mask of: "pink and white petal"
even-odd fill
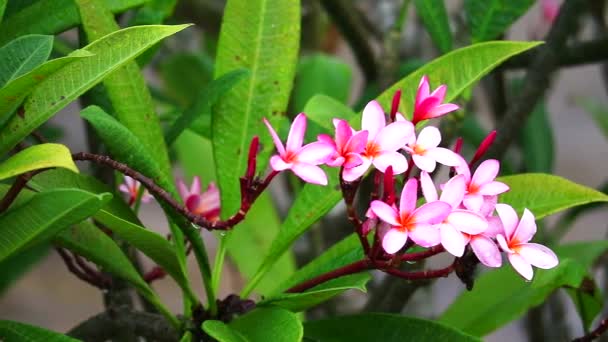
[[[427,172],[423,171],[420,174],[420,182],[422,190],[423,195],[427,203],[432,202],[438,200],[438,196],[437,191],[433,182],[430,176]]]
[[[415,100],[415,107],[419,106],[420,102],[427,98],[430,94],[430,86],[428,80],[428,78],[425,74],[421,79],[419,83]]]
[[[304,140],[304,137],[307,125],[307,119],[305,113],[299,113],[295,118],[292,124],[287,138],[286,146],[286,151],[296,151],[301,148]]]
[[[445,85],[441,85],[433,91],[430,95],[431,97],[435,97],[436,98],[441,102],[444,100],[447,89],[447,86]]]
[[[508,256],[509,261],[515,270],[528,281],[532,280],[533,276],[533,272],[532,265],[526,261],[523,257],[518,254],[514,253],[509,253]]]
[[[544,269],[548,269],[556,267],[559,263],[558,258],[554,252],[550,249],[543,245],[538,244],[534,243],[526,243],[518,246],[518,254],[533,266]]]
[[[440,144],[441,140],[441,136],[440,132],[436,127],[432,126],[427,126],[422,129],[418,135],[416,143],[426,149],[428,149],[436,147]]]
[[[446,148],[437,147],[433,148],[427,149],[425,155],[430,157],[434,159],[439,163],[448,166],[458,166],[460,162],[458,158],[456,153]]]
[[[497,204],[495,208],[502,222],[504,230],[505,235],[509,240],[513,237],[519,221],[517,214],[511,206],[506,204],[501,203]]]
[[[414,133],[414,128],[413,124],[407,121],[402,121],[398,122],[394,122],[381,129],[375,139],[376,144],[380,146],[381,150],[388,151],[395,151],[404,147]]]
[[[499,234],[505,234],[504,232],[504,228],[502,222],[498,216],[488,216],[490,217],[486,217],[486,219],[488,223],[488,228],[484,231],[483,235],[490,238],[494,238]]]
[[[319,142],[314,142],[306,145],[302,147],[296,152],[296,156],[293,158],[299,162],[308,164],[317,165],[324,163],[327,159],[327,158],[333,154],[335,150],[330,146],[326,144]]]
[[[429,118],[436,118],[444,115],[457,110],[460,108],[459,106],[454,104],[449,103],[447,104],[442,104],[434,107],[429,111],[428,111],[426,116]]]
[[[384,173],[388,166],[392,166],[393,174],[400,174],[406,171],[408,167],[408,162],[404,155],[398,152],[394,151],[383,151],[378,155],[373,158],[372,162],[377,169]]]
[[[506,192],[510,190],[509,186],[501,182],[497,181],[493,181],[484,184],[479,188],[478,192],[483,195],[488,196],[495,196]]]
[[[467,183],[470,181],[471,177],[470,169],[468,165],[468,163],[462,156],[458,155],[459,163],[458,165],[454,167],[455,170],[457,174],[461,174],[465,176],[465,179]]]
[[[340,149],[345,146],[348,142],[352,135],[352,130],[351,128],[345,120],[336,120],[338,121],[336,126],[335,133],[335,140],[336,146]]]
[[[324,143],[329,145],[336,149],[336,144],[332,138],[327,134],[319,134],[317,137],[318,142]]]
[[[154,198],[146,189],[142,195],[141,200],[142,203],[148,203]]]
[[[276,171],[281,171],[292,168],[293,163],[287,163],[278,155],[273,155],[270,159],[270,164],[272,169]]]
[[[476,194],[466,194],[463,200],[463,204],[466,208],[475,212],[479,212],[483,204],[484,200],[482,195]]]
[[[331,167],[338,167],[344,165],[346,159],[343,157],[339,156],[336,154],[333,155],[329,157],[325,160],[325,164]]]
[[[426,248],[435,246],[441,244],[441,237],[438,227],[428,224],[422,223],[420,224],[416,224],[410,227],[409,228],[409,237],[417,244],[422,247]]]
[[[444,185],[440,200],[449,204],[454,208],[457,208],[461,204],[465,194],[466,188],[466,181],[464,175],[457,175],[453,177]]]
[[[201,184],[200,177],[198,176],[194,176],[190,188],[190,193],[193,194],[201,194]]]
[[[433,97],[428,97],[423,100],[415,107],[414,112],[414,121],[420,122],[418,121],[429,119],[428,113],[434,108],[440,104],[440,102],[437,98]]]
[[[367,144],[368,135],[368,131],[364,130],[356,133],[350,138],[346,145],[344,149],[344,151],[357,153],[361,153],[364,151]]]
[[[446,220],[453,226],[460,231],[471,235],[475,235],[483,233],[488,227],[488,223],[486,219],[480,215],[471,211],[456,209],[451,212],[448,216]]]
[[[436,162],[434,158],[425,155],[413,154],[412,157],[416,166],[420,169],[429,173],[434,171],[436,167]]]
[[[411,222],[416,223],[422,223],[437,224],[443,221],[450,213],[452,209],[450,205],[444,202],[440,201],[435,201],[433,202],[427,203],[421,206],[417,209],[411,214]]]
[[[206,191],[200,196],[200,201],[199,206],[204,208],[205,211],[208,211],[220,208],[220,195],[219,190],[215,183],[211,182],[208,186]]]
[[[479,211],[480,214],[485,217],[490,216],[494,210],[497,203],[498,196],[483,196],[484,201],[482,206]]]
[[[438,224],[439,228],[441,237],[441,243],[446,250],[451,254],[457,257],[461,257],[464,253],[466,241],[462,233],[458,231],[455,227],[450,224],[444,224]]]
[[[490,238],[481,235],[477,236],[474,236],[469,243],[474,253],[483,265],[490,267],[500,267],[502,264],[502,259],[500,251],[497,245]]]
[[[356,153],[347,153],[343,159],[343,167],[347,169],[356,167],[363,164],[363,159],[360,154]]]
[[[301,162],[297,162],[292,165],[291,170],[299,177],[306,182],[314,184],[323,185],[327,185],[327,177],[324,171],[319,167],[314,165]]]
[[[182,200],[184,200],[188,197],[190,193],[189,190],[184,182],[181,179],[177,181],[177,183],[178,191]]]
[[[406,119],[401,113],[397,112],[395,115],[395,121],[408,121],[408,122],[410,121]]]
[[[405,244],[407,240],[408,236],[407,232],[392,228],[386,233],[382,239],[382,246],[386,253],[390,254],[394,254],[398,252]]]
[[[263,118],[263,121],[267,127],[272,138],[275,146],[280,156],[285,155],[285,148],[281,140],[278,136],[276,132],[266,118]]]
[[[119,190],[122,192],[130,195],[131,192],[130,191],[129,187],[126,186],[128,185],[122,184],[119,185]]]
[[[362,118],[362,129],[368,131],[368,141],[374,141],[378,133],[386,124],[385,114],[381,106],[377,101],[374,100],[369,102],[366,106],[363,111]]]
[[[390,206],[383,202],[378,200],[374,200],[370,205],[370,207],[374,214],[380,218],[383,221],[393,226],[399,226],[399,215],[394,207]]]
[[[415,178],[410,178],[406,183],[403,188],[400,196],[399,209],[400,216],[409,215],[415,210],[416,206],[417,199],[418,183]]]
[[[496,235],[496,240],[501,249],[505,252],[510,253],[514,253],[514,251],[509,247],[506,239],[504,235],[500,234]]]
[[[513,235],[512,239],[517,239],[521,243],[526,243],[532,239],[537,230],[535,219],[533,214],[526,208],[523,213],[518,225]]]
[[[498,174],[500,166],[498,160],[493,159],[489,159],[481,163],[476,170],[471,180],[471,183],[479,186],[490,182],[494,180]]]
[[[189,212],[199,215],[201,213],[196,210],[199,208],[200,199],[200,195],[190,195],[185,199],[184,203]]]
[[[343,173],[342,174],[343,179],[348,182],[352,182],[356,180],[365,174],[365,173],[369,168],[369,167],[372,163],[370,162],[372,161],[367,158],[362,158],[363,163],[360,165],[352,168],[344,169]]]

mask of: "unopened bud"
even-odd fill
[[[391,109],[390,114],[390,118],[392,122],[394,122],[396,118],[396,114],[398,111],[399,103],[400,105],[401,90],[397,90],[394,95],[392,101]]]

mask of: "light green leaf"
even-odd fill
[[[52,49],[53,40],[53,36],[37,35],[28,35],[17,38],[0,48],[0,87],[2,87],[12,80],[30,71],[39,65],[45,62],[49,56]]]
[[[0,23],[2,22],[5,10],[8,0],[0,0]]]
[[[76,5],[73,0],[38,0],[21,9],[17,12],[8,16],[0,26],[0,45],[15,38],[21,36],[28,34],[44,34],[53,35],[59,33],[76,26],[80,23],[80,19]],[[105,2],[108,8],[114,13],[121,13],[131,8],[140,6],[149,0],[106,0]]]
[[[300,40],[300,0],[229,0],[225,7],[216,61],[215,74],[216,78],[235,69],[245,67],[251,71],[251,75],[246,82],[241,82],[222,98],[213,114],[212,121],[214,153],[219,186],[222,196],[221,200],[222,216],[226,217],[238,211],[240,200],[239,179],[245,170],[248,146],[254,135],[259,136],[261,144],[266,149],[258,156],[258,170],[265,170],[273,144],[261,119],[265,117],[275,125],[285,113],[293,82]]]
[[[0,320],[0,335],[3,339],[4,342],[37,342],[41,341],[52,342],[79,342],[79,340],[66,336],[60,333],[55,332],[23,323],[5,320]]]
[[[375,341],[392,342],[437,341],[481,341],[478,338],[468,335],[449,326],[432,321],[391,314],[372,313],[346,316],[307,322],[304,325],[304,338],[315,341],[332,342],[348,341],[352,342]]]
[[[148,48],[164,38],[183,29],[189,25],[178,25],[176,26],[146,26],[127,28],[111,34],[90,44],[82,49],[95,55],[88,58],[79,59],[51,75],[38,85],[24,103],[24,115],[15,115],[0,133],[0,155],[7,153],[10,149],[58,111],[99,82],[109,74],[134,58]]]
[[[300,312],[324,302],[348,290],[355,289],[365,293],[367,291],[365,285],[371,279],[371,275],[367,272],[344,276],[339,278],[333,279],[300,293],[287,293],[267,298],[258,303],[257,307],[275,306],[284,308],[293,312]]]
[[[220,342],[265,342],[269,341],[278,342],[298,342],[302,340],[302,324],[294,313],[280,308],[259,308],[233,320],[228,324],[218,321],[209,320],[204,322],[202,327],[205,332]]]
[[[522,146],[523,159],[525,167],[528,172],[537,172],[552,173],[554,162],[554,145],[553,130],[550,122],[550,118],[546,110],[546,107],[542,102],[536,106],[534,110],[527,120],[520,134]]]
[[[306,133],[306,137],[307,141],[315,141],[318,135],[323,133],[333,135],[335,129],[332,120],[333,118],[337,118],[345,120],[349,120],[356,116],[356,113],[352,111],[349,107],[335,99],[328,96],[318,94],[320,95],[314,95],[306,104],[303,111],[307,115],[308,121],[308,125]]]
[[[535,0],[465,0],[464,3],[467,19],[472,35],[472,39],[473,43],[495,39],[509,28],[509,26],[525,13],[531,6]]]
[[[37,194],[27,203],[0,216],[0,261],[18,252],[51,239],[53,236],[70,225],[79,222],[96,213],[111,196],[107,194],[97,195],[80,190],[70,189],[59,189]]]
[[[520,214],[527,208],[539,219],[566,209],[580,205],[596,202],[608,202],[608,195],[602,193],[594,189],[583,186],[558,176],[546,174],[537,174],[531,173],[500,177],[496,180],[506,183],[510,188],[509,192],[500,195],[499,202],[509,204]]]
[[[400,107],[400,112],[405,113],[413,107],[416,91],[420,80],[423,75],[427,75],[434,86],[447,83],[448,87],[445,102],[451,101],[463,91],[469,88],[484,75],[508,58],[538,45],[536,42],[516,42],[502,41],[478,44],[453,51],[429,63],[398,82],[380,95],[377,99],[382,106],[388,111],[395,91],[401,88],[402,92]],[[256,274],[243,290],[243,294],[248,294],[269,269],[278,257],[284,253],[295,240],[305,232],[308,228],[337,204],[342,196],[338,188],[337,170],[328,171],[329,184],[325,187],[309,184],[304,186],[291,208],[275,241]],[[350,124],[356,128],[360,126],[360,114],[350,119]]]
[[[419,15],[426,29],[429,33],[433,41],[442,53],[448,53],[452,48],[452,35],[446,10],[444,0],[414,0],[417,14]]]
[[[48,168],[58,167],[67,169],[77,173],[78,170],[72,159],[71,154],[67,147],[59,144],[48,143],[32,146],[19,152],[0,164],[0,180],[16,176],[30,171]]]
[[[473,290],[463,292],[440,317],[441,322],[477,336],[484,336],[525,314],[530,309],[543,303],[552,292],[561,286],[580,287],[592,262],[608,248],[608,241],[587,242],[568,244],[554,249],[561,263],[555,268],[548,270],[535,269],[535,278],[532,283],[528,283],[515,272],[509,265],[505,265],[500,269],[490,271],[477,278]]]

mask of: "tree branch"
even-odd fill
[[[608,61],[608,39],[604,38],[590,41],[580,42],[573,43],[562,49],[557,59],[557,67],[569,67]],[[527,68],[532,64],[545,45],[540,46],[521,54],[507,60],[499,69],[510,69]]]

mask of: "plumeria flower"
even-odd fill
[[[422,129],[418,136],[412,135],[408,143],[404,148],[411,155],[416,166],[422,170],[430,173],[434,171],[437,163],[449,166],[457,166],[461,162],[456,153],[446,148],[438,147],[441,141],[441,135],[439,131],[436,127],[429,126]]]
[[[445,185],[439,198],[434,184],[428,173],[423,171],[420,177],[421,185],[424,197],[427,202],[431,202],[439,200],[449,204],[451,207],[451,211],[443,221],[435,226],[440,230],[441,243],[446,250],[455,256],[460,257],[464,254],[466,245],[471,241],[471,237],[482,234],[488,228],[488,223],[484,217],[477,213],[462,209],[459,209],[466,189],[466,182],[463,175],[458,175],[450,179]],[[500,259],[500,253],[495,245],[493,251],[486,251],[486,244],[481,244],[478,246],[472,246],[475,252],[476,247],[481,247],[480,253],[484,256],[491,252]]]
[[[342,166],[346,169],[355,167],[363,164],[363,160],[361,154],[365,149],[367,142],[368,132],[364,130],[363,131],[355,132],[345,120],[338,119],[334,119],[335,133],[335,140],[328,135],[322,134],[318,136],[318,140],[330,146],[333,150],[326,163],[328,165],[334,167]]]
[[[392,166],[394,174],[401,174],[407,170],[408,164],[405,156],[397,151],[404,146],[414,132],[414,128],[411,122],[405,121],[399,121],[386,125],[385,114],[379,103],[375,101],[370,101],[363,110],[362,119],[362,129],[368,131],[367,142],[364,150],[361,154],[362,164],[352,168],[344,170],[343,175],[344,180],[349,181],[353,181],[361,177],[372,164],[383,173],[388,166]]]
[[[439,117],[459,109],[459,106],[450,103],[442,104],[446,94],[447,88],[445,85],[441,85],[431,93],[428,78],[425,74],[420,81],[416,96],[412,122],[415,125],[421,121]]]
[[[289,169],[304,181],[315,184],[323,185],[327,185],[327,178],[324,172],[318,165],[322,164],[333,151],[330,145],[320,142],[315,142],[302,146],[304,138],[307,123],[305,114],[301,113],[296,116],[293,122],[290,129],[286,145],[284,146],[277,134],[270,124],[266,119],[263,120],[269,131],[279,154],[271,157],[270,162],[272,169],[276,171],[281,171]]]
[[[409,236],[416,243],[423,247],[431,247],[439,244],[441,240],[439,230],[432,225],[440,223],[447,217],[451,210],[450,204],[440,201],[436,201],[427,203],[416,209],[418,183],[416,179],[412,178],[407,181],[404,187],[401,194],[399,206],[399,210],[381,201],[376,200],[371,203],[371,209],[378,217],[382,221],[390,225],[386,232],[382,232],[382,247],[388,254],[393,254],[399,251],[405,244]]]
[[[219,190],[215,184],[216,183],[210,182],[206,191],[201,193],[201,184],[199,176],[195,176],[189,189],[183,181],[179,180],[178,183],[178,189],[181,197],[184,202],[187,209],[194,214],[201,216],[210,221],[216,221],[219,219],[220,209],[220,195]]]
[[[542,16],[544,21],[550,24],[553,24],[559,13],[560,6],[558,1],[556,0],[541,0]]]
[[[138,193],[141,185],[139,181],[136,180],[129,176],[124,175],[124,183],[119,186],[119,190],[124,193],[126,193],[129,197],[129,203],[128,201],[129,206],[133,205],[137,199]],[[141,202],[146,203],[150,202],[153,197],[149,193],[145,189],[141,197]]]
[[[508,191],[509,187],[505,184],[494,180],[498,174],[500,166],[498,160],[492,159],[486,160],[479,165],[472,177],[468,165],[464,159],[460,158],[460,163],[455,169],[458,174],[463,174],[467,182],[467,190],[463,200],[463,205],[468,209],[477,212],[483,211],[490,212],[494,209],[492,207],[496,202],[496,196]]]
[[[513,207],[506,204],[497,204],[496,209],[503,224],[504,229],[503,233],[497,235],[497,240],[503,251],[507,252],[509,261],[515,270],[527,280],[531,280],[533,276],[533,271],[532,266],[544,269],[549,269],[555,267],[559,262],[557,257],[553,251],[542,245],[529,242],[537,231],[534,215],[527,209],[525,209],[520,221]]]

